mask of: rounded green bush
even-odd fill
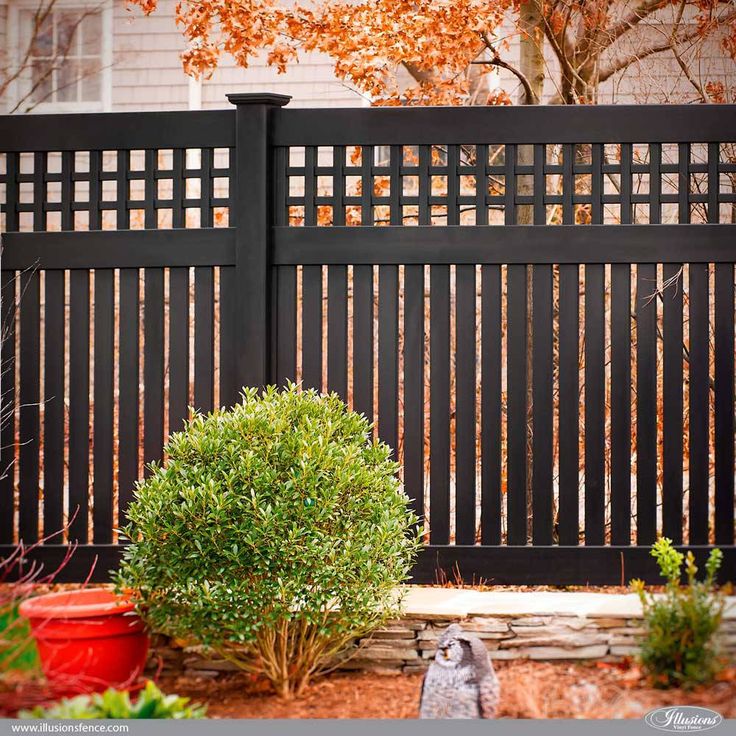
[[[128,513],[129,525],[123,532],[130,538],[118,576],[118,584],[138,591],[141,612],[153,630],[204,644],[247,669],[264,672],[283,696],[301,691],[311,676],[326,667],[351,640],[399,613],[395,587],[406,579],[419,546],[418,525],[396,476],[397,464],[390,459],[391,448],[371,439],[371,426],[363,416],[348,410],[338,396],[305,391],[292,384],[281,391],[269,386],[261,395],[254,389],[244,389],[242,402],[229,410],[193,415],[183,431],[172,435],[165,449],[167,460],[162,466],[152,465],[150,477],[139,483]]]

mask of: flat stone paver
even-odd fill
[[[636,618],[641,616],[641,605],[637,594],[617,594],[588,592],[524,591],[507,591],[499,592],[413,586],[405,586],[404,616],[428,618],[461,618],[474,615],[495,616],[567,615],[583,617],[610,618]],[[727,600],[724,618],[736,620],[736,596],[731,596]]]

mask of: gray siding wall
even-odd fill
[[[175,21],[175,0],[159,0],[159,8],[152,16],[144,17],[139,8],[128,8],[124,0],[114,0],[112,88],[112,107],[114,111],[187,109],[190,105],[190,80],[183,72],[180,59],[185,43]],[[347,84],[334,77],[332,60],[320,54],[308,54],[282,74],[267,66],[264,58],[254,59],[248,69],[238,68],[230,57],[225,57],[213,76],[201,83],[201,107],[218,108],[227,106],[225,95],[230,92],[273,91],[293,96],[292,106],[362,106],[369,103]],[[694,91],[672,54],[660,54],[642,61],[613,77],[601,87],[599,102],[604,103],[681,102],[694,100]],[[721,50],[717,39],[713,39],[695,67],[699,81],[721,81],[728,87],[736,85],[736,66]],[[553,99],[556,93],[557,63],[551,49],[546,48],[546,58],[550,73],[545,88],[545,102]],[[491,86],[500,86],[517,98],[519,81],[509,72],[502,70]],[[7,49],[7,5],[15,0],[0,0],[0,51]],[[635,51],[634,42],[642,49],[648,39],[639,37],[633,42],[624,37],[612,54],[617,55]],[[519,44],[514,42],[504,56],[518,66]],[[651,32],[662,36],[667,33],[667,25]],[[500,35],[506,35],[512,28],[511,21]],[[408,74],[400,75],[409,84]]]

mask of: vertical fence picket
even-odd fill
[[[63,270],[45,270],[44,341],[44,393],[43,397],[44,417],[44,504],[43,537],[63,530],[64,497],[64,411],[65,406],[64,385],[65,335],[65,319],[64,298],[65,274]],[[50,539],[48,543],[57,544],[63,543],[63,536],[58,534]]]
[[[534,544],[552,544],[552,411],[552,341],[552,267],[545,264],[531,266],[527,287],[531,293],[526,296],[531,305],[531,391],[531,420],[532,428],[531,451],[531,506],[527,501],[527,508],[531,510],[531,539]],[[533,197],[533,221],[536,226],[546,225],[546,211],[545,198],[547,186],[545,170],[546,145],[535,144],[533,155],[534,177]]]
[[[327,357],[328,375],[328,390],[337,392],[343,400],[347,401],[347,267],[343,265],[333,265],[328,267],[328,318],[327,323],[328,353]]]
[[[532,537],[534,544],[547,545],[552,544],[553,462],[553,342],[552,319],[552,267],[548,265],[534,265],[533,270],[532,299],[532,375],[532,413],[533,431],[532,454]]]
[[[600,545],[604,543],[605,478],[604,454],[605,432],[604,312],[604,266],[596,264],[585,266],[585,408],[584,412],[585,432],[585,542],[589,545]]]
[[[507,525],[508,543],[514,545],[525,545],[527,541],[527,398],[527,314],[526,267],[522,265],[509,265],[507,269],[507,442],[508,449],[507,502]]]
[[[90,288],[89,272],[81,269],[75,269],[70,272],[69,378],[69,516],[70,520],[68,537],[70,542],[86,543],[88,539],[87,528],[89,469],[89,369]]]
[[[450,540],[450,357],[450,268],[445,265],[432,265],[430,269],[430,493],[430,543],[435,544],[448,544]]]
[[[0,457],[0,506],[7,511],[0,515],[0,544],[10,544],[14,543],[15,521],[14,505],[15,485],[15,471],[18,460],[16,445],[16,422],[15,405],[19,397],[16,390],[17,357],[16,353],[17,279],[15,270],[3,270],[1,277],[0,306],[2,337],[2,349],[0,355]],[[2,209],[5,215],[5,228],[7,232],[16,232],[19,226],[18,210],[20,153],[8,151],[5,155],[5,200]]]
[[[304,387],[321,390],[322,376],[322,267],[310,265],[302,268],[302,378]]]
[[[682,264],[668,264],[663,266],[663,278],[664,286],[662,295],[663,311],[663,471],[662,492],[663,496],[662,533],[677,544],[682,544],[683,446],[683,312],[682,287],[684,279]]]
[[[611,315],[610,319],[611,341],[610,375],[611,387],[611,430],[610,470],[611,478],[611,544],[628,546],[631,542],[631,270],[630,264],[611,264]]]
[[[412,502],[413,511],[421,518],[424,513],[424,267],[420,265],[405,266],[404,285],[404,395],[404,483],[405,489]]]
[[[558,523],[559,543],[565,545],[577,545],[579,541],[579,424],[580,408],[579,385],[579,278],[577,265],[561,264],[559,268],[559,410],[559,502]]]
[[[398,283],[398,265],[379,266],[378,333],[378,429],[381,440],[389,445],[393,452],[393,459],[398,459]]]
[[[355,410],[365,415],[370,422],[374,422],[373,389],[373,268],[367,265],[355,265],[353,271],[353,402]]]
[[[163,406],[164,384],[164,271],[159,268],[145,268],[144,298],[144,416],[143,420],[144,432],[143,444],[144,460],[146,464],[161,460],[163,451]]]
[[[502,386],[501,315],[501,268],[497,265],[484,265],[481,269],[481,344],[482,348],[481,365],[481,457],[482,466],[481,493],[481,544],[501,544],[501,498],[501,390]]]
[[[194,404],[199,411],[208,412],[212,410],[214,402],[214,276],[212,267],[195,267],[194,284],[195,295],[194,316]]]
[[[11,544],[14,540],[14,515],[12,511],[14,504],[15,424],[15,408],[16,394],[15,388],[16,370],[15,339],[16,335],[16,274],[14,270],[2,271],[0,278],[0,326],[2,338],[2,354],[0,358],[0,415],[2,419],[0,426],[0,494],[0,507],[7,511],[0,515],[0,544]]]
[[[627,546],[631,543],[631,269],[630,264],[613,263],[611,267],[610,306],[610,338],[611,342],[610,371],[610,437],[611,515],[611,544]],[[620,209],[621,224],[631,224],[633,215],[632,194],[632,147],[629,142],[621,146],[621,174]],[[656,191],[657,185],[652,182],[649,186]]]
[[[715,411],[714,424],[715,446],[715,544],[720,545],[734,545],[735,450],[733,438],[736,432],[734,375],[735,371],[735,357],[734,332],[735,326],[734,263],[715,263],[714,294],[715,324],[714,329],[714,374],[715,390],[714,395]],[[708,195],[707,218],[710,223],[719,223],[718,193],[720,186],[718,164],[720,151],[718,143],[709,143],[708,148],[708,162],[707,185]]]
[[[169,318],[168,323],[169,381],[168,422],[169,432],[179,431],[188,415],[189,397],[189,267],[175,267],[169,269]],[[184,171],[186,151],[178,147],[172,151],[172,227],[177,228],[186,227],[186,217],[184,205],[185,185]]]
[[[579,320],[579,276],[577,264],[563,264],[558,267],[558,437],[559,493],[557,527],[558,543],[564,545],[577,545],[579,540],[579,364],[578,356]],[[573,145],[564,145],[563,150],[563,224],[573,224],[575,216],[573,206],[575,151]]]
[[[118,460],[118,514],[120,526],[125,523],[127,507],[132,500],[135,481],[138,479],[139,461],[139,388],[140,332],[139,328],[140,308],[139,288],[140,284],[140,271],[136,268],[120,269],[119,282],[119,333],[118,346],[119,354],[118,389],[119,393],[118,424],[119,449]],[[170,419],[170,429],[175,428]]]
[[[710,389],[709,356],[710,329],[709,322],[709,269],[707,263],[690,263],[688,267],[689,297],[688,311],[689,315],[689,375],[688,398],[689,438],[688,453],[689,505],[689,544],[707,544],[709,524],[709,399]]]
[[[734,265],[730,263],[716,263],[715,267],[714,304],[715,308],[714,369],[715,393],[714,397],[715,411],[714,424],[715,446],[715,544],[720,545],[730,545],[734,543],[734,436],[735,432],[734,415],[734,313],[736,307],[734,297]]]
[[[636,429],[637,489],[637,544],[642,545],[652,544],[656,537],[657,469],[657,416],[656,297],[656,265],[639,263],[637,271],[636,306],[637,371],[637,414]]]
[[[236,324],[237,294],[238,288],[234,266],[221,266],[220,271],[220,368],[220,406],[227,408],[232,406],[238,401],[241,388],[236,377],[236,356],[235,347],[237,340]],[[295,351],[296,337],[294,333],[293,342],[293,350]],[[295,374],[293,368],[289,376],[294,380]]]
[[[189,329],[190,276],[188,267],[170,268],[169,273],[169,391],[168,422],[169,432],[179,431],[188,415],[189,397]]]
[[[144,460],[146,464],[161,460],[163,453],[164,344],[164,270],[160,268],[145,268],[144,273],[144,435],[143,442]],[[157,217],[154,203],[157,192],[156,173],[156,164],[157,151],[148,149],[144,153],[144,177],[145,197],[144,224],[146,228],[155,228],[157,224]]]
[[[194,404],[198,410],[209,413],[214,407],[214,268],[205,266],[194,268],[195,311],[194,319]],[[213,150],[208,147],[201,149],[200,221],[201,227],[212,227],[214,222],[212,199],[214,194],[212,174],[213,162]]]
[[[296,298],[297,274],[296,267],[290,266],[282,266],[277,269],[277,304],[276,308],[277,326],[277,351],[276,382],[278,386],[285,386],[287,382],[296,380],[296,325],[297,313]]]
[[[114,329],[114,273],[112,269],[96,269],[94,280],[94,397],[93,426],[94,448],[93,479],[94,502],[93,507],[93,543],[108,544],[112,542],[113,502],[113,403]]]
[[[21,273],[20,282],[21,301],[20,322],[20,341],[19,444],[19,538],[26,544],[35,542],[38,538],[39,486],[39,435],[40,326],[40,273],[35,269]]]
[[[476,533],[476,448],[475,435],[476,413],[475,409],[476,375],[476,303],[476,279],[475,266],[463,264],[456,267],[456,338],[457,345],[455,355],[456,369],[455,385],[456,389],[456,408],[455,412],[456,428],[455,498],[456,544],[474,544]]]

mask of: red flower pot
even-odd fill
[[[93,588],[59,592],[28,599],[21,604],[19,612],[30,620],[32,634],[36,642],[44,672],[51,684],[69,693],[101,691],[109,687],[129,688],[143,671],[148,648],[148,639],[143,622],[135,613],[133,602],[106,589]]]

